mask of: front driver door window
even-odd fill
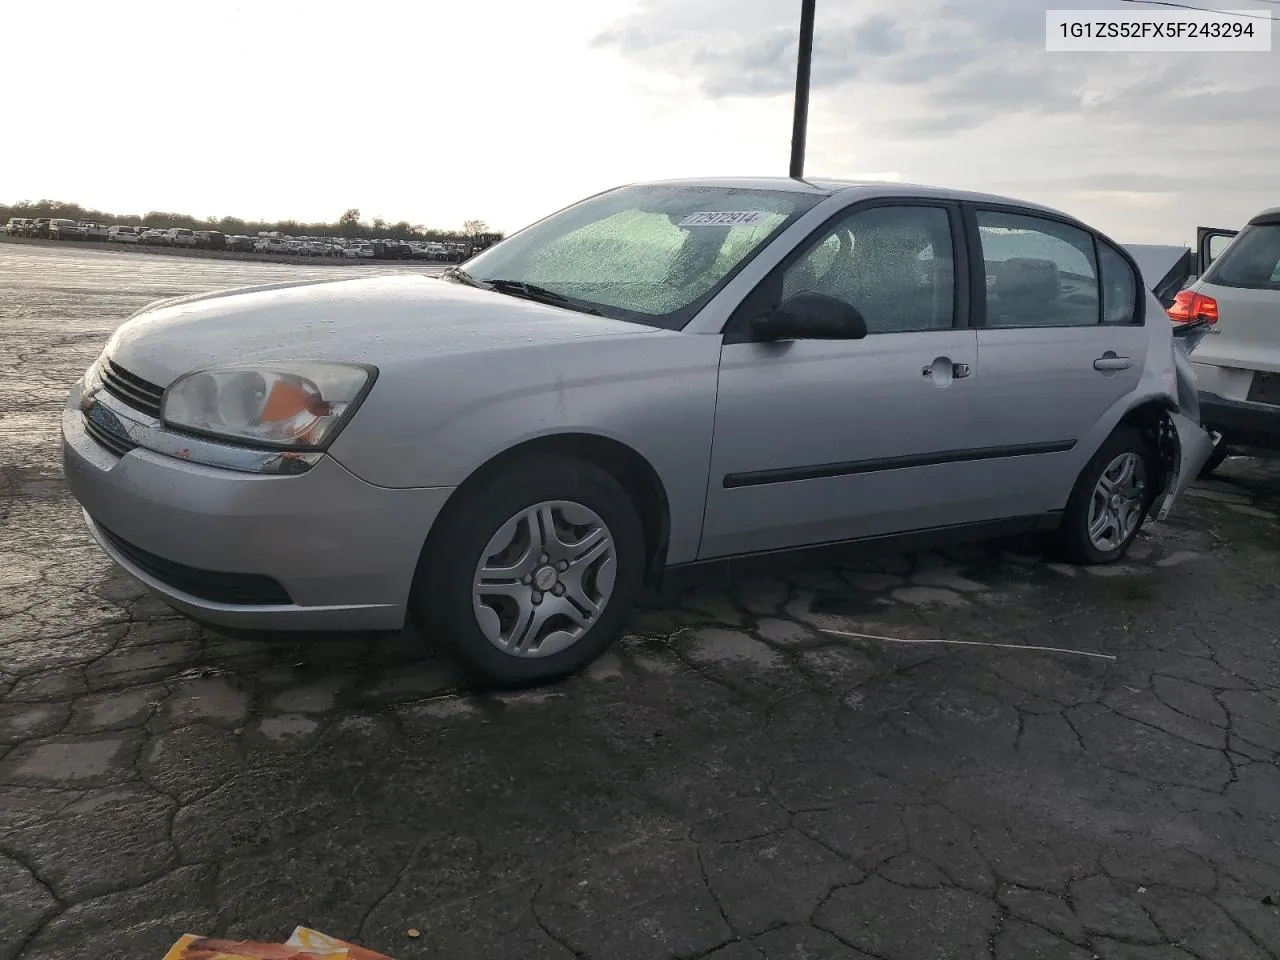
[[[860,310],[871,334],[951,329],[955,314],[954,258],[948,213],[940,207],[873,207],[836,224],[813,244],[812,248],[785,271],[782,288],[783,299],[804,292],[816,292],[839,298]]]

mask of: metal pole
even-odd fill
[[[801,16],[790,166],[790,178],[801,179],[803,175],[813,39],[816,0],[801,0]]]

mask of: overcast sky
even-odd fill
[[[371,216],[451,228],[474,216],[509,231],[593,191],[633,180],[679,176],[783,174],[787,171],[799,0],[371,0],[111,0],[0,1],[0,34],[6,38],[0,157],[0,202],[54,197],[124,213],[172,209],[200,215],[333,220],[350,205]],[[1045,8],[1127,8],[1115,0],[818,0],[807,172],[813,176],[882,178],[993,191],[1065,208],[1123,241],[1189,242],[1197,224],[1236,226],[1263,207],[1280,205],[1280,54],[1051,54],[1044,52]],[[1224,6],[1280,15],[1280,5],[1233,0]]]

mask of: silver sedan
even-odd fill
[[[1081,564],[1122,558],[1148,514],[1162,514],[1209,454],[1184,356],[1173,346],[1169,320],[1123,248],[1064,213],[999,197],[900,185],[771,179],[663,182],[612,189],[552,215],[439,277],[408,275],[264,286],[153,303],[123,324],[72,391],[63,418],[65,475],[93,536],[116,562],[190,616],[215,627],[281,630],[399,630],[411,616],[484,683],[520,685],[575,671],[599,655],[617,635],[641,586],[695,568],[808,547],[895,549],[1039,530],[1053,531],[1062,555]]]

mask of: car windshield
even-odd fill
[[[610,317],[678,330],[774,235],[822,199],[823,194],[714,186],[656,184],[620,188],[588,199],[544,219],[474,257],[465,264],[465,271],[478,281],[509,281],[546,291],[571,308],[575,306]]]
[[[1280,222],[1248,225],[1228,246],[1205,274],[1205,281],[1216,285],[1257,289],[1280,290]]]

